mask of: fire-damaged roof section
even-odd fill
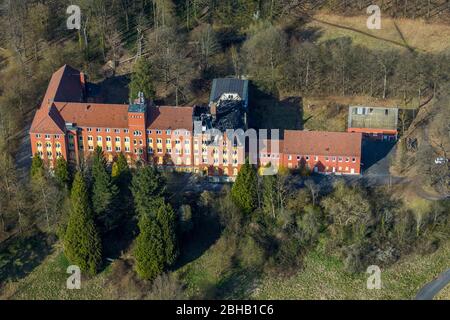
[[[289,130],[285,130],[284,135],[284,153],[289,154],[328,156],[350,156],[361,157],[362,133],[332,132],[306,131]]]
[[[374,129],[397,130],[398,120],[398,108],[375,107],[359,106],[350,106],[349,109],[348,124],[348,128],[363,128]]]
[[[240,102],[230,102],[228,103],[223,103],[221,108],[217,110],[217,117],[213,124],[213,127],[223,132],[229,129],[235,129],[244,128],[245,125],[244,118],[243,104]]]
[[[210,102],[217,102],[222,95],[227,93],[232,94],[234,93],[239,95],[242,100],[247,100],[248,94],[248,80],[243,80],[232,78],[218,78],[213,80],[212,88],[210,96]]]

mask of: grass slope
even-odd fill
[[[288,278],[267,277],[263,279],[251,298],[258,299],[412,299],[420,289],[428,282],[450,267],[450,242],[448,242],[432,254],[425,256],[415,254],[403,259],[391,267],[381,271],[382,289],[378,290],[367,290],[366,285],[368,274],[363,273],[352,275],[345,272],[342,263],[336,258],[317,252],[313,252],[306,256],[304,269],[292,277]],[[450,299],[450,289],[448,285],[436,298],[441,299]]]
[[[442,40],[450,38],[450,26],[436,23],[431,24],[420,20],[404,19],[392,19],[381,15],[381,30],[371,30],[367,28],[366,23],[368,16],[354,16],[348,17],[324,13],[321,13],[314,16],[314,20],[307,25],[310,30],[314,31],[318,38],[319,42],[340,37],[348,37],[352,38],[354,44],[358,44],[369,48],[378,50],[401,49],[406,47],[395,43],[400,43],[423,52],[441,52],[450,48],[450,42]]]
[[[82,276],[81,281],[81,290],[68,290],[66,287],[66,282],[70,274],[66,273],[67,268],[70,264],[65,257],[60,249],[56,249],[53,253],[48,256],[40,265],[24,278],[18,281],[7,284],[0,296],[3,299],[20,299],[43,300],[75,300],[108,299],[108,291],[104,290],[108,275],[110,271],[109,267],[98,275],[88,279]]]

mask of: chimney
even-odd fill
[[[211,106],[210,111],[213,118],[214,119],[216,119],[217,111],[217,105],[216,103],[212,103]]]
[[[50,112],[53,102],[53,100],[52,99],[48,99],[48,105],[47,103],[48,112]]]
[[[86,98],[86,77],[84,73],[82,72],[80,72],[80,82],[82,89],[82,96],[83,102]]]

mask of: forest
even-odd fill
[[[328,254],[334,253],[351,273],[363,272],[368,265],[390,266],[411,253],[427,254],[436,250],[449,239],[450,219],[450,204],[448,200],[435,201],[423,208],[413,208],[388,187],[371,187],[358,183],[350,185],[338,181],[331,189],[323,189],[311,179],[308,172],[281,172],[276,176],[260,177],[252,166],[245,165],[233,186],[225,186],[220,193],[183,194],[175,198],[177,174],[163,172],[143,164],[130,169],[121,156],[109,165],[100,149],[79,168],[72,168],[62,159],[52,173],[37,156],[27,162],[22,149],[31,120],[42,99],[51,74],[65,63],[84,71],[94,83],[121,76],[128,78],[130,98],[143,89],[149,98],[166,105],[185,105],[205,98],[212,78],[232,76],[250,79],[257,91],[276,99],[287,96],[366,96],[382,100],[392,99],[411,109],[436,96],[442,101],[434,110],[434,125],[445,135],[448,131],[448,113],[443,111],[448,105],[442,94],[449,84],[450,51],[426,52],[409,47],[370,49],[345,36],[318,42],[320,31],[304,28],[316,11],[331,11],[344,16],[364,15],[368,1],[216,0],[77,0],[82,12],[80,30],[67,30],[67,8],[73,1],[55,0],[0,0],[0,193],[0,284],[20,279],[19,275],[12,276],[16,252],[12,249],[18,240],[42,236],[50,246],[63,247],[65,257],[92,277],[105,271],[110,257],[132,261],[126,267],[136,273],[145,298],[166,297],[223,298],[227,288],[219,285],[191,294],[189,280],[176,271],[190,260],[189,243],[196,243],[205,225],[213,225],[217,234],[232,252],[227,272],[290,275],[301,269],[304,257],[318,248]],[[385,5],[375,0],[389,16],[447,23],[450,6],[448,2],[391,1]],[[429,146],[420,146],[417,154],[408,150],[405,139],[397,161],[409,165],[429,163],[432,152]],[[426,172],[431,184],[450,189],[449,171],[435,172],[430,166]],[[291,184],[298,178],[302,187]],[[447,140],[440,143],[445,152]]]

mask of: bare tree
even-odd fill
[[[199,62],[201,72],[205,72],[209,67],[209,61],[212,56],[219,51],[220,47],[218,42],[217,37],[215,32],[210,24],[202,24],[192,31],[192,38],[195,44],[196,52]]]

